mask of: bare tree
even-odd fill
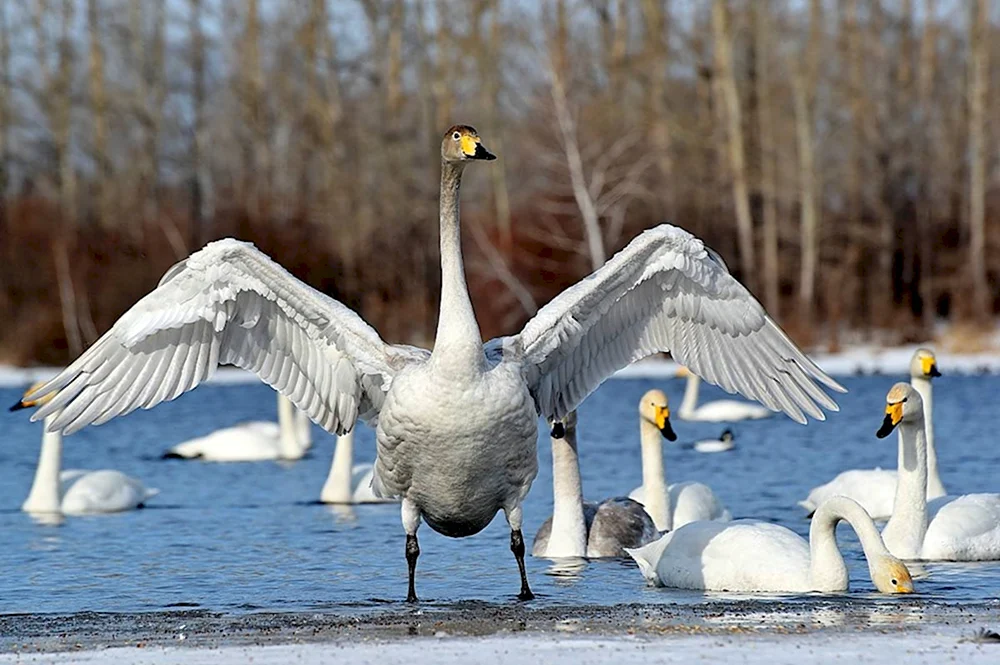
[[[642,6],[645,29],[645,70],[647,74],[646,97],[647,120],[651,139],[655,153],[658,175],[661,180],[655,189],[659,194],[664,207],[670,212],[673,207],[673,196],[672,191],[675,186],[673,179],[672,136],[666,101],[666,84],[670,62],[669,33],[669,25],[667,20],[670,10],[669,0],[643,0]]]
[[[735,210],[741,271],[741,279],[753,290],[755,283],[754,277],[756,265],[752,221],[750,210],[743,136],[741,107],[733,69],[732,40],[728,0],[714,0],[712,11],[716,77],[720,100],[725,110],[726,132],[733,201]]]
[[[985,148],[985,105],[988,77],[988,52],[985,32],[988,24],[987,0],[974,0],[969,16],[969,42],[970,46],[968,87],[969,111],[968,149],[970,162],[969,192],[969,271],[971,278],[973,315],[976,319],[983,320],[989,315],[989,293],[985,257],[985,189],[986,171]]]
[[[112,225],[115,219],[110,192],[112,176],[112,166],[108,143],[108,104],[105,86],[105,74],[103,36],[101,26],[101,10],[99,0],[87,0],[87,25],[89,44],[89,98],[92,123],[92,152],[96,170],[94,180],[95,197],[97,201],[96,209],[98,222],[102,225]]]
[[[754,7],[754,43],[757,114],[760,150],[760,193],[763,223],[763,294],[765,306],[772,316],[779,316],[778,225],[776,199],[776,170],[775,166],[776,152],[771,104],[772,96],[768,45],[771,41],[771,27],[770,4],[758,2]]]

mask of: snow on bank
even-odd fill
[[[388,642],[342,642],[218,648],[122,647],[98,651],[38,655],[29,653],[0,655],[0,663],[41,663],[95,665],[143,664],[148,665],[240,665],[251,662],[258,665],[370,663],[380,665],[430,665],[542,662],[554,665],[599,665],[627,662],[655,665],[663,663],[736,662],[757,665],[799,665],[807,663],[873,663],[896,662],[937,664],[946,661],[972,665],[997,663],[1000,645],[961,642],[953,635],[900,633],[892,634],[811,634],[780,637],[739,635],[656,638],[582,638],[547,635],[514,635],[479,638],[419,638]]]
[[[816,353],[810,355],[825,371],[834,376],[881,374],[886,375],[905,375],[908,371],[910,360],[914,351],[919,345],[890,347],[860,346],[838,353]],[[960,354],[942,352],[937,354],[939,370],[945,374],[979,374],[983,373],[1000,374],[1000,353]],[[635,363],[617,373],[614,378],[671,378],[676,376],[679,365],[671,360],[647,359]],[[50,367],[21,368],[0,365],[0,387],[25,387],[37,381],[47,379],[55,375],[59,369]],[[207,384],[242,384],[259,382],[251,373],[232,367],[219,368]]]

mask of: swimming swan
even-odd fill
[[[690,445],[696,452],[705,453],[711,453],[726,452],[732,450],[736,447],[734,434],[731,429],[727,428],[722,433],[718,439],[707,439],[697,441]]]
[[[640,400],[639,406],[643,483],[632,491],[628,496],[644,505],[659,531],[668,531],[693,521],[706,520],[731,520],[731,515],[709,486],[693,481],[678,483],[667,486],[664,469],[661,434],[672,441],[677,438],[670,426],[668,400],[662,390],[654,389],[645,393]]]
[[[622,497],[605,499],[602,503],[584,502],[577,447],[577,416],[575,411],[553,424],[550,434],[553,470],[553,515],[542,524],[536,535],[532,549],[532,556],[553,558],[576,557],[601,558],[626,556],[624,548],[637,548],[659,537],[659,532],[641,504],[631,499]]]
[[[375,494],[372,486],[374,466],[368,463],[353,464],[354,429],[338,436],[329,473],[321,491],[320,502],[330,504],[392,503],[395,499],[379,497]]]
[[[756,404],[735,400],[715,400],[698,406],[699,393],[701,378],[683,365],[678,372],[678,376],[687,376],[687,381],[681,405],[677,412],[678,417],[683,420],[692,421],[721,422],[733,422],[751,419],[760,419],[770,417],[773,413],[768,409]]]
[[[836,541],[835,529],[839,521],[846,520],[857,533],[867,560],[872,581],[881,593],[910,593],[913,589],[911,577],[905,565],[887,550],[872,520],[859,504],[845,497],[835,497],[822,504],[813,517],[808,541],[786,527],[756,520],[739,520],[728,523],[712,522],[696,522],[685,525],[644,547],[627,552],[635,559],[648,583],[658,586],[732,592],[841,592],[849,589],[848,571]]]
[[[688,232],[667,224],[646,230],[596,272],[560,294],[537,312],[520,333],[483,344],[468,292],[462,259],[459,214],[459,187],[464,168],[473,161],[493,159],[472,127],[454,126],[442,140],[440,219],[441,294],[439,318],[433,351],[384,343],[375,330],[346,306],[299,281],[250,244],[228,239],[213,242],[167,271],[159,286],[130,309],[76,361],[31,396],[54,395],[32,418],[55,415],[48,428],[68,432],[171,399],[203,382],[222,363],[250,369],[331,433],[345,433],[359,417],[377,431],[374,489],[380,496],[401,497],[409,581],[407,599],[415,602],[414,574],[419,553],[417,530],[422,520],[441,534],[458,538],[478,533],[503,509],[511,531],[510,548],[520,569],[520,599],[533,598],[524,570],[523,501],[537,472],[538,416],[550,422],[564,417],[616,370],[664,349],[707,379],[805,423],[807,414],[818,420],[838,406],[822,388],[845,390],[807,358],[791,341],[713,252]]]
[[[59,431],[50,429],[54,415],[46,418],[38,464],[29,494],[22,506],[24,512],[36,514],[53,514],[76,515],[119,512],[136,509],[158,494],[159,490],[145,487],[141,481],[115,470],[88,471],[79,469],[61,470],[62,435]],[[31,400],[23,399],[9,409],[13,411],[34,406],[42,400]]]
[[[164,458],[196,459],[213,462],[248,462],[274,460],[284,460],[291,461],[301,459],[311,446],[311,424],[307,415],[297,410],[287,398],[278,393],[278,422],[266,421],[253,421],[217,430],[203,436],[176,445],[164,454]]]
[[[876,436],[884,439],[895,427],[899,429],[898,481],[892,514],[882,532],[885,544],[894,555],[907,560],[938,560],[963,561],[1000,560],[1000,494],[974,494],[958,496],[945,496],[927,501],[926,490],[928,472],[926,430],[922,400],[919,391],[905,383],[898,383],[888,392],[885,418]]]
[[[870,469],[855,469],[842,472],[826,484],[813,488],[805,500],[798,502],[810,514],[822,503],[830,497],[838,495],[847,496],[860,503],[875,520],[887,520],[892,513],[893,502],[896,490],[897,474],[896,470]],[[927,348],[918,348],[910,361],[910,383],[922,396],[926,421],[928,474],[927,498],[932,499],[946,494],[938,471],[937,458],[934,446],[934,431],[932,419],[932,378],[940,377],[934,353]]]

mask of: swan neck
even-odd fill
[[[918,558],[921,550],[927,527],[927,506],[926,491],[927,479],[926,442],[923,422],[914,423],[903,421],[899,426],[899,442],[897,476],[897,485],[892,514],[883,532],[886,542],[890,544],[893,554],[901,558]]]
[[[296,417],[296,409],[290,400],[279,393],[278,400],[279,447],[282,459],[291,460],[300,459],[303,454],[303,450],[299,443],[297,431],[299,427]]]
[[[672,511],[666,478],[663,458],[661,434],[655,425],[645,419],[640,419],[640,433],[643,487],[643,500],[646,511],[652,518],[657,529],[662,531],[672,529]]]
[[[304,411],[296,410],[295,415],[297,444],[300,451],[304,452],[311,448],[312,444],[312,427],[310,418]]]
[[[33,483],[29,494],[22,507],[25,512],[56,513],[60,512],[61,500],[60,474],[61,468],[62,435],[59,431],[51,432],[47,429],[56,416],[52,415],[45,419],[39,459]]]
[[[872,519],[862,507],[854,501],[843,497],[835,496],[821,504],[813,516],[810,528],[811,574],[815,590],[824,591],[840,591],[848,588],[848,572],[843,558],[836,541],[836,527],[839,521],[844,520],[848,522],[857,534],[866,558],[870,563],[889,553]]]
[[[550,556],[567,557],[585,557],[587,536],[584,513],[582,487],[575,431],[568,430],[562,439],[551,438],[553,469],[553,509],[551,533],[546,554]]]
[[[684,418],[688,417],[696,411],[699,395],[700,377],[692,372],[688,374],[683,398],[678,413],[680,417]]]
[[[480,331],[472,307],[465,276],[461,244],[460,212],[460,188],[463,165],[442,160],[440,200],[440,253],[442,276],[439,318],[432,358],[440,365],[445,358],[448,366],[458,369],[482,371],[485,364]]]
[[[352,477],[354,432],[353,430],[337,437],[333,458],[330,470],[321,492],[321,502],[326,503],[350,503],[352,499]]]
[[[921,396],[923,403],[925,430],[927,465],[927,496],[933,498],[947,494],[940,477],[936,452],[933,419],[933,391],[931,379],[922,377],[911,377],[911,385]]]

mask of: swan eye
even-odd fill
[[[453,140],[460,140],[461,136],[461,135],[458,131],[454,132],[452,136],[453,138]]]
[[[907,402],[907,398],[903,398],[901,402],[903,403]]]
[[[891,584],[895,586],[898,585],[898,581],[894,578],[895,579],[891,579]]]

